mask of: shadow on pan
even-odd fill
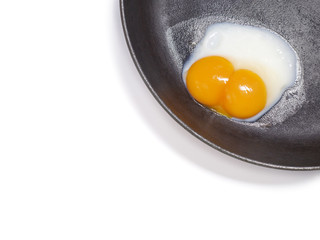
[[[280,1],[276,0],[266,1],[261,0],[247,1],[219,0],[215,1],[205,0],[121,0],[121,10],[124,30],[132,56],[143,79],[154,96],[170,115],[187,130],[209,145],[229,155],[254,164],[283,169],[300,170],[320,169],[320,111],[319,107],[320,67],[320,8],[316,0],[311,1]],[[217,22],[233,22],[264,27],[270,29],[284,37],[292,46],[298,54],[302,70],[301,79],[296,83],[295,88],[287,91],[277,105],[261,119],[254,123],[242,123],[228,119],[196,103],[189,95],[182,80],[181,75],[183,64],[193,50],[196,43],[200,41],[209,25]]]

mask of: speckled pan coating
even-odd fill
[[[245,0],[121,0],[121,10],[124,29],[130,50],[137,67],[150,91],[173,118],[194,135],[211,146],[225,153],[243,160],[260,165],[284,169],[301,170],[320,169],[320,163],[320,68],[320,3],[316,0],[299,1],[295,0]],[[244,124],[230,120],[203,107],[195,102],[189,95],[182,81],[181,74],[183,63],[204,34],[207,26],[213,23],[227,21],[265,27],[279,34],[288,41],[298,54],[301,65],[301,76],[294,89],[289,90],[280,101],[276,108],[255,124]]]

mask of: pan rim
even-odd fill
[[[252,164],[259,166],[266,167],[274,169],[282,170],[297,171],[305,171],[320,170],[320,166],[304,167],[299,167],[289,166],[283,165],[271,164],[248,158],[239,155],[228,151],[211,142],[200,135],[193,130],[175,115],[166,105],[157,94],[155,90],[153,89],[144,73],[142,68],[137,58],[131,42],[126,21],[125,8],[125,0],[119,0],[120,11],[122,28],[125,36],[126,43],[130,53],[132,59],[140,75],[145,84],[153,96],[164,110],[181,126],[191,134],[206,144],[222,153],[239,160]]]

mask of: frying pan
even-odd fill
[[[264,166],[282,169],[299,170],[312,170],[320,168],[320,88],[320,5],[317,0],[308,0],[304,1],[296,0],[183,0],[120,0],[121,15],[126,39],[133,59],[142,78],[153,95],[168,113],[183,127],[199,139],[220,151],[244,161]],[[286,91],[276,106],[255,123],[245,123],[226,118],[204,107],[193,100],[186,89],[181,76],[183,64],[194,49],[195,45],[200,41],[209,25],[218,22],[235,22],[241,24],[260,26],[275,32],[288,41],[296,52],[299,58],[300,74],[294,87]]]

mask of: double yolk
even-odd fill
[[[223,57],[215,56],[211,56],[200,59],[191,66],[187,74],[186,83],[188,90],[193,98],[203,105],[214,109],[218,112],[229,117],[232,117],[242,119],[246,119],[254,116],[264,109],[267,99],[267,94],[266,87],[262,79],[255,73],[249,70],[243,69],[235,71],[232,63]]]

